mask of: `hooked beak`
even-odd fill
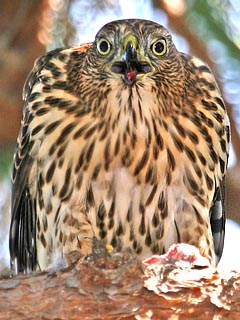
[[[121,59],[123,60],[113,63],[112,67],[112,71],[118,74],[122,74],[124,82],[129,85],[133,85],[135,82],[138,74],[145,74],[151,71],[152,69],[150,65],[147,61],[144,61],[140,60],[140,56],[138,43],[137,39],[133,36],[129,35],[124,39],[122,48],[123,48]]]

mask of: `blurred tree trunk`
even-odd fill
[[[1,14],[0,27],[1,32],[0,37],[0,73],[1,71],[0,83],[0,147],[6,144],[14,143],[16,139],[20,125],[23,104],[21,95],[23,86],[26,78],[33,65],[35,59],[45,51],[44,46],[40,44],[37,38],[39,26],[38,22],[44,2],[40,0],[14,0],[10,1],[6,0],[0,0],[0,10]]]

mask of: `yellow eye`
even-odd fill
[[[112,47],[111,43],[107,40],[103,38],[99,40],[97,44],[97,48],[100,54],[103,55],[108,55],[110,52]]]
[[[159,56],[160,56],[164,55],[167,51],[167,44],[165,39],[163,38],[157,40],[151,44],[150,48],[154,55]]]

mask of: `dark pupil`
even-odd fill
[[[154,48],[157,53],[161,53],[164,49],[164,46],[162,42],[157,42],[154,47]]]
[[[99,47],[102,52],[107,52],[108,50],[108,43],[105,41],[103,41],[101,42]]]

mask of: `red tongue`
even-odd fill
[[[137,73],[138,72],[134,69],[132,69],[127,73],[126,74],[126,79],[132,82],[133,81],[135,80]]]

